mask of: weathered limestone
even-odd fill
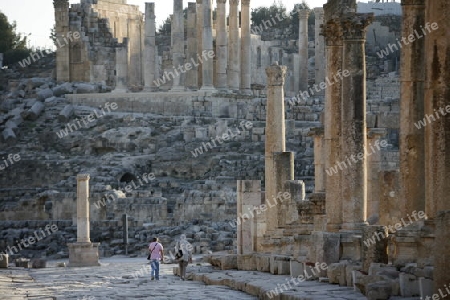
[[[379,263],[388,264],[388,255],[387,251],[388,243],[388,228],[384,226],[367,226],[363,228],[363,255],[362,259],[363,267],[362,269],[367,273],[372,263]],[[371,242],[374,241],[374,243]]]
[[[239,27],[239,12],[238,10],[239,0],[229,0],[230,5],[229,10],[229,33],[228,56],[228,87],[232,90],[238,91],[240,87],[240,78],[239,80],[241,64],[240,63],[240,50]]]
[[[202,42],[203,44],[203,48],[202,53],[214,53],[213,48],[212,23],[212,0],[203,0],[203,38]],[[202,85],[201,91],[205,92],[210,93],[214,91],[213,80],[214,73],[213,68],[213,58],[208,58],[203,60],[202,67],[203,74]],[[208,56],[211,57],[211,55]]]
[[[69,104],[65,106],[63,110],[59,113],[58,117],[58,121],[63,122],[68,122],[74,113],[74,106],[70,104]]]
[[[187,63],[191,64],[191,68],[187,70],[185,81],[185,85],[188,89],[193,90],[198,90],[198,66],[197,51],[196,12],[196,2],[188,2],[187,29]]]
[[[281,175],[276,173],[274,158],[274,154],[278,152],[285,152],[285,130],[284,95],[284,84],[287,68],[279,65],[276,61],[272,66],[266,68],[266,73],[268,78],[267,97],[266,135],[265,146],[265,193],[266,201],[272,201],[273,197],[277,198],[277,182],[276,178]],[[278,216],[277,205],[267,208],[266,215],[266,230],[272,230],[278,227]]]
[[[216,88],[219,90],[227,90],[227,74],[228,52],[228,36],[227,29],[226,4],[226,0],[217,0],[217,9],[216,32],[216,53],[217,57],[216,64],[216,77],[217,75]]]
[[[128,58],[128,45],[129,43],[127,38],[124,38],[122,46],[116,47],[116,86],[112,93],[127,93]]]
[[[155,81],[156,63],[156,43],[155,38],[156,34],[155,13],[155,3],[145,3],[145,27],[144,50],[144,91],[151,91],[155,88],[154,79]]]
[[[320,35],[321,29],[322,24],[323,26],[324,20],[324,9],[320,7],[314,8],[315,20],[315,83],[320,84],[321,82],[325,82],[325,45],[324,36]],[[322,95],[324,94],[324,90],[321,89],[318,94]]]
[[[285,193],[292,194],[287,190],[285,188],[285,184],[289,181],[294,180],[294,152],[278,152],[272,153],[273,161],[273,177],[268,179],[272,180],[269,184],[271,186],[273,193],[268,193],[266,188],[266,200],[275,206],[277,213],[277,228],[285,228],[288,223],[291,223],[295,220],[288,214],[296,212],[292,210],[291,201],[294,195],[290,195],[287,198]],[[266,187],[268,185],[266,178]],[[297,213],[295,217],[299,217]],[[270,219],[273,216],[269,216]],[[269,227],[268,229],[274,229]]]
[[[90,238],[89,203],[89,182],[90,176],[87,174],[79,174],[77,177],[77,243],[68,244],[69,252],[69,267],[99,266],[98,257],[98,251],[99,243],[91,243]]]
[[[341,137],[342,149],[341,159],[346,162],[346,166],[343,170],[341,179],[342,187],[343,211],[343,218],[344,222],[342,226],[343,230],[354,230],[359,229],[366,224],[367,214],[367,162],[366,148],[367,144],[366,135],[366,86],[365,41],[366,29],[374,15],[366,14],[353,14],[343,19],[343,73],[348,72],[349,76],[343,76],[342,81],[342,96],[341,100],[342,118],[341,123],[342,133]]]
[[[251,93],[251,46],[250,23],[250,0],[241,0],[241,69],[240,80],[241,78],[240,87],[242,92],[247,93]]]
[[[424,106],[425,56],[425,39],[422,38],[410,43],[403,45],[401,52],[401,74],[400,78],[401,84],[400,117],[400,162],[401,186],[400,197],[402,213],[405,216],[413,211],[425,211],[425,184],[419,184],[425,182],[425,162],[424,127],[418,129],[414,124],[419,120],[424,119]],[[407,37],[416,30],[418,33],[425,24],[425,0],[402,0],[402,10],[403,14],[402,31],[402,36]]]
[[[53,2],[55,10],[56,30],[56,34],[57,38],[66,37],[69,30],[69,0],[54,0]],[[56,77],[57,81],[70,81],[70,70],[69,47],[58,47],[56,53]]]
[[[325,192],[326,175],[324,165],[325,167],[324,142],[324,128],[315,128],[311,130],[309,135],[314,137],[314,154],[315,176],[315,193],[321,193]]]
[[[203,0],[196,0],[196,25],[197,49],[197,53],[198,57],[202,57],[203,45],[203,26],[204,22],[203,9]],[[198,69],[198,78],[197,76],[198,84],[198,88],[202,88],[203,76],[203,70],[202,63],[203,62],[199,61],[197,63],[199,64]]]
[[[368,155],[367,164],[367,204],[368,202],[367,210],[367,214],[370,225],[379,224],[380,214],[380,174],[379,176],[381,161],[381,148],[380,146],[381,138],[386,135],[386,129],[373,128],[369,130],[367,138],[368,144],[368,151],[372,154]]]
[[[10,255],[1,253],[0,256],[0,269],[8,268],[9,260],[9,256]]]
[[[183,4],[183,0],[173,0],[173,15],[171,28],[172,44],[172,62],[175,75],[172,81],[173,83],[171,91],[177,92],[184,91],[183,73],[187,72],[183,70],[184,64],[184,23]]]
[[[258,207],[261,203],[261,180],[237,180],[237,214],[238,218],[237,225],[237,254],[248,254],[256,251],[256,235],[252,231],[252,224],[255,223],[255,218],[257,214],[254,207]]]
[[[300,92],[307,91],[308,89],[308,19],[310,11],[307,9],[301,9],[298,11],[299,23],[299,42],[298,49],[299,47],[300,67],[300,72],[298,75],[300,79],[298,88]]]
[[[436,224],[435,241],[435,246],[433,247],[435,259],[434,262],[434,275],[433,277],[435,281],[435,294],[439,288],[440,289],[444,290],[444,285],[448,285],[450,281],[450,274],[448,271],[448,267],[450,264],[450,257],[449,253],[450,245],[450,210],[440,211],[435,219]]]
[[[339,138],[341,135],[341,104],[342,82],[340,81],[327,87],[325,94],[325,109],[324,132],[324,150],[327,154],[325,164],[325,169],[331,171],[330,167],[337,167],[334,165],[341,161],[341,146]],[[342,35],[342,28],[340,23],[334,20],[330,20],[324,25],[322,34],[324,35],[326,43],[326,56],[327,74],[333,76],[342,70],[342,48],[343,44]],[[342,208],[341,179],[342,173],[339,169],[337,173],[327,176],[325,189],[327,193],[326,200],[327,222],[327,231],[336,232],[340,229],[342,222]],[[325,4],[325,11],[329,7]]]

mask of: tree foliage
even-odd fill
[[[251,15],[252,22],[254,26],[267,25],[270,21],[271,27],[280,29],[288,27],[290,23],[290,17],[287,13],[286,7],[280,1],[278,4],[274,3],[269,7],[259,7],[252,10]]]
[[[9,50],[22,49],[26,49],[27,37],[23,37],[19,34],[17,34],[16,29],[17,27],[16,22],[9,23],[8,19],[4,13],[0,12],[0,53],[5,53]]]

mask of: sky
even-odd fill
[[[5,14],[10,22],[17,21],[17,32],[27,35],[29,40],[28,47],[36,47],[55,48],[49,38],[50,30],[53,26],[54,22],[54,17],[53,0],[0,0],[0,11]],[[143,13],[145,10],[145,2],[155,2],[157,28],[173,11],[173,1],[169,0],[128,0],[128,4],[139,5]],[[292,10],[295,3],[301,3],[303,0],[251,0],[251,7],[253,9],[262,6],[269,6],[275,2],[281,2],[287,7],[288,11]],[[327,0],[306,0],[305,2],[312,8],[321,6],[327,2]],[[195,0],[183,0],[185,8],[188,2],[195,2]],[[70,4],[79,3],[81,0],[69,0]],[[213,0],[213,7],[216,7],[216,1]]]

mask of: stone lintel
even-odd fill
[[[346,40],[365,40],[366,38],[367,27],[371,24],[374,18],[373,13],[355,14],[352,13],[345,16],[342,20],[343,38]]]
[[[270,66],[266,68],[266,72],[268,79],[268,85],[271,86],[283,86],[285,82],[285,79],[287,71],[287,67],[285,66],[281,66],[276,62]]]

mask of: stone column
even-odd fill
[[[124,38],[121,46],[116,47],[116,68],[115,72],[116,78],[116,88],[111,92],[116,93],[126,93],[127,91],[128,66],[128,38]]]
[[[380,179],[381,161],[381,148],[380,143],[381,137],[386,136],[386,130],[378,128],[372,128],[368,133],[367,139],[368,143],[367,152],[368,150],[367,159],[367,204],[368,202],[367,213],[368,219],[372,221],[370,224],[380,224],[380,184],[379,177]]]
[[[228,36],[227,32],[226,11],[226,0],[217,0],[217,9],[216,32],[216,55],[217,53],[216,68],[217,84],[216,88],[220,90],[227,90],[227,74],[228,52]]]
[[[144,90],[142,90],[146,92],[154,90],[155,88],[154,80],[156,80],[155,76],[156,68],[156,49],[155,32],[156,28],[155,21],[155,3],[145,3],[145,23],[144,56]]]
[[[186,87],[191,90],[198,90],[198,64],[199,62],[197,56],[197,39],[196,16],[196,2],[189,2],[188,5],[187,30],[187,64],[191,64],[191,69],[187,70],[185,84]]]
[[[325,170],[324,165],[325,167],[324,144],[324,128],[313,128],[308,135],[314,137],[314,154],[315,176],[315,188],[314,193],[321,193],[325,192],[325,187],[326,177]]]
[[[371,14],[352,14],[342,20],[343,30],[343,73],[349,72],[349,76],[342,76],[342,96],[341,100],[342,118],[341,123],[342,133],[341,137],[342,153],[341,159],[346,165],[343,170],[341,180],[342,186],[343,212],[343,224],[342,229],[347,230],[359,230],[366,224],[367,214],[367,160],[366,147],[367,143],[366,136],[366,85],[365,42],[366,29],[374,16]]]
[[[342,171],[338,169],[337,173],[333,173],[330,168],[337,167],[334,165],[341,161],[341,146],[340,141],[341,131],[341,113],[342,81],[339,81],[334,84],[327,87],[325,94],[324,134],[324,150],[326,154],[325,161],[325,168],[328,174],[325,185],[326,195],[327,231],[332,232],[338,232],[342,223],[342,206],[341,181]],[[331,78],[340,71],[342,71],[342,42],[342,28],[340,22],[335,20],[331,20],[324,24],[322,35],[323,33],[326,43],[326,56],[327,76]]]
[[[323,26],[324,18],[324,12],[323,8],[319,7],[320,8],[314,8],[315,20],[315,83],[319,85],[321,82],[325,82],[325,51],[324,36],[320,35],[321,29],[322,24]],[[325,90],[321,90],[318,94],[323,95]]]
[[[255,220],[254,219],[256,216],[255,207],[259,207],[261,203],[261,180],[237,180],[237,219],[238,217],[237,226],[237,254],[248,254],[253,252],[256,247],[257,241],[257,230],[254,229],[252,234],[252,226]]]
[[[78,174],[77,177],[77,243],[90,243],[90,234],[89,211],[89,182],[90,176],[87,174]]]
[[[408,45],[404,44],[401,50],[401,74],[400,78],[401,84],[400,115],[400,151],[401,197],[401,209],[404,216],[415,211],[425,211],[425,186],[419,183],[425,182],[425,177],[424,128],[419,129],[414,125],[418,120],[422,120],[424,116],[425,44],[425,39],[421,38],[416,40]],[[416,30],[417,32],[421,32],[421,28],[425,25],[425,0],[402,0],[402,10],[403,14],[402,31],[402,37],[407,37]]]
[[[240,85],[241,91],[247,94],[251,94],[251,49],[250,18],[250,0],[241,0],[241,72]]]
[[[229,17],[229,33],[228,56],[228,85],[231,90],[238,91],[240,87],[240,67],[241,69],[240,60],[240,51],[239,28],[239,12],[238,10],[239,0],[230,0]]]
[[[196,0],[196,21],[197,43],[197,56],[198,54],[197,60],[197,64],[199,64],[198,69],[198,88],[201,88],[202,84],[203,72],[202,63],[198,58],[202,56],[203,46],[203,24],[204,20],[203,13],[203,0]]]
[[[171,91],[177,92],[184,91],[183,72],[186,72],[184,66],[185,65],[184,58],[184,46],[185,42],[184,37],[184,23],[183,4],[183,0],[173,0],[173,16],[171,28],[172,44],[172,58],[173,68],[176,75],[173,79],[173,83]]]
[[[308,91],[308,25],[309,9],[301,9],[298,11],[299,23],[299,44],[298,44],[300,60],[300,72],[298,75],[300,79],[299,82],[299,91]]]
[[[214,52],[213,49],[212,23],[212,0],[203,0],[203,46],[202,55],[205,59],[203,60],[202,67],[203,72],[202,86],[201,91],[208,92],[214,92],[213,80],[214,72],[213,64],[214,62],[213,58],[208,58],[208,53]]]
[[[69,0],[55,0],[53,1],[55,12],[55,19],[56,35],[58,39],[63,40],[63,38],[67,38],[67,34],[70,30],[69,25]],[[57,47],[56,56],[56,81],[70,81],[70,48],[67,44],[65,47]]]
[[[273,197],[276,197],[277,177],[275,170],[274,155],[278,152],[285,152],[285,120],[284,97],[284,84],[287,70],[287,66],[279,66],[277,61],[266,69],[267,79],[268,84],[267,91],[266,128],[265,151],[265,193],[266,201],[272,201]],[[278,216],[277,205],[272,207],[268,206],[266,213],[266,230],[272,230],[278,227]]]

